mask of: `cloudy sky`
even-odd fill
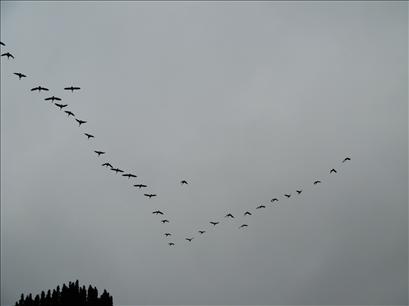
[[[11,52],[16,59],[1,58],[1,305],[12,305],[22,293],[35,293],[78,279],[81,283],[110,291],[116,305],[139,305],[408,304],[408,2],[136,2],[1,2],[1,52]],[[77,122],[44,98],[53,95],[60,97],[77,118],[88,122],[79,128]],[[106,161],[139,177],[129,180],[101,166]],[[164,225],[151,211],[161,209],[170,223]],[[50,89],[48,93],[30,92],[31,88],[40,85]],[[81,86],[79,92],[66,92],[64,86]],[[137,190],[132,184],[148,184],[147,190]],[[157,198],[147,199],[143,192],[156,193]],[[28,77],[20,80],[12,73],[22,72]],[[229,212],[236,217],[232,221],[223,217]],[[275,206],[269,202],[274,196],[280,200]],[[237,229],[243,222],[249,225],[246,230]],[[107,152],[98,158],[93,150]],[[96,136],[88,141],[83,132]],[[350,162],[341,163],[346,156],[352,157]],[[208,222],[221,221],[215,228]],[[190,183],[181,187],[182,178]],[[197,230],[208,231],[199,237]],[[253,214],[244,218],[246,209]],[[195,237],[190,244],[185,237]],[[171,231],[172,238],[162,236]],[[264,203],[265,209],[254,209]],[[333,167],[338,173],[328,174]]]

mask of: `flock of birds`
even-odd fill
[[[62,111],[66,113],[68,117],[73,117],[80,127],[88,122],[84,120],[80,120],[72,111],[66,109],[69,104],[62,104],[62,99],[53,95],[44,99],[46,101],[50,101]],[[110,162],[105,162],[101,165],[118,174],[122,172],[122,176],[128,179],[136,179],[138,176],[131,173],[127,173],[123,170],[113,166]],[[164,224],[170,222],[165,216],[163,212],[159,210],[156,210],[151,213],[158,216],[162,216],[160,222]],[[41,86],[31,88],[31,91],[48,92],[48,88]],[[77,86],[70,86],[68,87],[64,87],[64,90],[73,92],[82,89]],[[7,59],[14,59],[14,56],[9,52],[1,53],[1,57],[7,57]],[[155,193],[144,193],[144,196],[150,199],[159,196]],[[13,72],[18,78],[20,80],[28,76],[20,72]],[[139,183],[137,184],[133,184],[133,186],[139,189],[144,188],[148,188],[148,185]],[[235,216],[229,212],[223,217],[226,219],[235,219]],[[215,228],[220,222],[220,220],[216,220],[208,222]],[[106,152],[98,150],[94,150],[98,157],[103,156]],[[252,212],[247,210],[243,213],[243,217],[253,216]],[[94,134],[84,133],[88,140],[95,138]],[[249,227],[248,223],[242,223],[238,228],[241,229]],[[265,209],[266,205],[262,204],[254,208],[257,210]],[[172,233],[166,232],[162,235],[167,238],[173,237]],[[279,198],[274,197],[269,201],[272,203],[279,202]],[[200,235],[205,234],[207,230],[201,229],[196,232]],[[292,194],[290,193],[284,193],[283,196],[287,199],[291,198]],[[180,181],[181,186],[190,184],[184,179]],[[339,172],[333,168],[328,172],[331,174],[335,174]],[[351,157],[346,157],[341,161],[344,163],[351,160]],[[304,191],[301,188],[294,191],[299,195]],[[186,237],[185,240],[191,242],[196,237]],[[175,242],[166,240],[169,246],[174,246]],[[316,180],[312,182],[315,185],[322,183],[321,180]],[[2,42],[0,42],[1,47],[6,45]]]

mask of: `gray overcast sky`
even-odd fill
[[[1,57],[1,304],[15,303],[21,293],[36,293],[79,278],[81,284],[92,284],[111,293],[116,305],[231,304],[408,304],[408,2],[102,2],[1,2],[1,52],[10,51],[16,59]],[[53,95],[61,97],[78,118],[88,122],[81,126],[43,98]],[[130,181],[101,166],[106,161],[139,177]],[[159,197],[148,199],[131,185],[144,182]],[[160,208],[171,223],[160,224],[161,217],[151,214]],[[30,92],[30,88],[40,85],[50,88],[50,93]],[[62,89],[73,84],[82,88],[72,94]],[[12,72],[24,72],[28,77],[20,81]],[[228,211],[237,216],[233,221],[223,218]],[[276,208],[268,202],[273,197],[280,198]],[[108,153],[98,158],[93,151],[99,149]],[[166,230],[174,234],[170,240],[162,237]],[[94,134],[96,138],[88,141],[83,132]],[[250,226],[244,230],[237,229],[244,221]],[[190,181],[188,186],[180,186],[181,178]],[[199,238],[197,230],[203,229],[208,232]],[[261,204],[268,206],[263,211],[254,208]],[[214,229],[208,222],[221,221]],[[283,193],[292,193],[291,199],[284,199]],[[176,242],[173,248],[166,245],[168,240]],[[319,186],[311,183],[316,179],[323,180]],[[243,218],[246,209],[254,214]],[[190,244],[183,238],[195,236]],[[328,174],[333,166],[339,173]],[[304,189],[298,197],[294,189]],[[351,162],[340,162],[349,155]]]

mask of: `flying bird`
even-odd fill
[[[289,198],[291,197],[291,194],[285,194],[286,197]]]
[[[330,173],[336,173],[338,172],[334,169],[332,169],[331,168]]]
[[[49,91],[49,89],[41,86],[37,86],[37,87],[31,89],[31,91],[35,91],[38,90],[39,92],[44,91]]]
[[[162,214],[164,213],[159,210],[155,211],[151,213],[153,214],[160,215],[158,214],[162,215],[164,215]]]
[[[197,231],[201,234],[204,234],[206,231],[201,230]]]
[[[113,166],[109,163],[106,163],[102,164],[102,166],[113,168]]]
[[[169,220],[165,219],[160,221],[163,223],[169,223]]]
[[[313,184],[315,185],[319,183],[321,183],[321,181],[319,180],[316,181],[315,180]]]
[[[171,242],[167,244],[169,244],[169,246],[174,246],[175,244]]]
[[[62,105],[64,104],[55,103],[56,106],[60,108],[61,111],[62,109],[63,108],[68,106],[68,104],[66,104]]]
[[[82,120],[76,119],[76,120],[79,124],[79,126],[82,124],[86,123],[88,121],[84,121]]]
[[[277,198],[273,198],[270,202],[272,203],[276,201],[278,201],[278,199]]]
[[[136,178],[137,176],[129,173],[128,174],[124,174],[121,176],[128,177],[128,179],[132,177]]]
[[[93,138],[96,136],[86,133],[83,134],[87,136],[87,139]]]
[[[218,222],[208,222],[211,224],[215,226],[220,223]]]
[[[186,180],[182,180],[180,183],[182,184],[180,185],[186,184],[187,186],[188,182]]]
[[[259,205],[261,206],[256,207],[256,209],[267,208],[263,205]]]
[[[141,184],[137,184],[132,186],[137,187],[140,189],[141,188],[147,187],[147,185]]]
[[[244,214],[244,216],[249,215],[253,215],[249,212],[247,210]]]
[[[234,217],[231,213],[230,213],[226,214],[225,217],[235,218]]]
[[[9,60],[10,57],[14,59],[14,57],[11,53],[7,52],[8,53],[4,53],[0,56],[6,56]]]
[[[302,190],[296,190],[297,193],[300,194],[302,193]]]
[[[27,76],[23,74],[18,72],[13,73],[19,77],[19,80],[24,77],[25,77]]]
[[[74,113],[73,113],[70,111],[65,111],[66,114],[67,112],[68,118],[71,114],[71,116],[75,117]]]
[[[238,228],[242,228],[247,227],[249,226],[247,224],[243,224]]]
[[[99,156],[103,154],[105,154],[105,152],[101,151],[93,151]]]
[[[158,195],[154,194],[144,194],[144,196],[151,198]]]
[[[53,103],[54,100],[58,101],[62,101],[60,100],[62,99],[54,96],[50,97],[43,99],[47,101],[51,100]]]
[[[124,172],[125,171],[118,169],[120,168],[111,168],[111,170],[116,172],[116,173],[120,172]]]
[[[164,235],[167,237],[171,236],[171,233],[165,233]]]
[[[195,238],[186,238],[184,239],[190,242]]]
[[[0,41],[0,45],[5,46],[5,44],[4,43]]]
[[[343,161],[343,163],[347,161],[348,161],[352,160],[348,157],[346,157]]]
[[[81,88],[79,87],[75,87],[71,86],[69,87],[65,87],[64,90],[71,90],[73,93],[74,90],[78,90]]]

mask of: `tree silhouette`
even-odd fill
[[[78,279],[74,282],[69,282],[68,287],[66,284],[62,284],[61,291],[59,286],[51,292],[51,290],[47,290],[47,295],[44,290],[39,294],[38,294],[33,298],[31,293],[25,297],[24,294],[21,294],[19,301],[15,303],[15,306],[74,306],[72,305],[81,306],[113,306],[113,298],[105,289],[99,298],[98,295],[98,289],[89,285],[88,291],[85,286],[80,287]]]

